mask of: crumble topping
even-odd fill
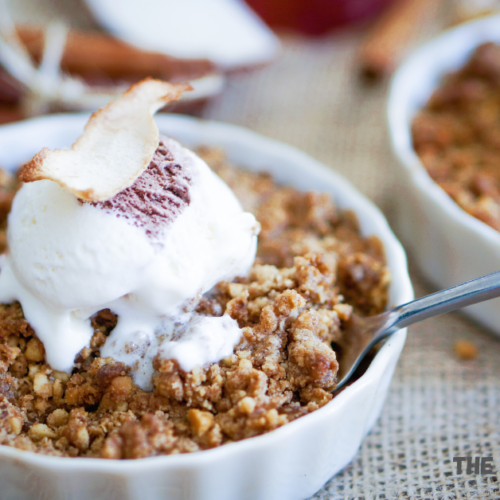
[[[229,165],[220,151],[202,147],[199,153],[235,192],[247,210],[253,212],[262,225],[257,259],[247,278],[221,283],[201,300],[197,312],[211,316],[231,315],[243,330],[243,337],[232,355],[217,363],[184,372],[174,360],[155,358],[154,391],[145,392],[135,385],[126,366],[109,358],[100,358],[99,351],[116,323],[117,317],[108,310],[101,311],[91,320],[94,332],[90,347],[80,351],[72,374],[54,371],[45,363],[44,348],[25,319],[19,304],[0,305],[0,443],[49,455],[127,459],[204,450],[268,432],[320,408],[331,400],[339,364],[335,348],[352,313],[366,315],[380,313],[385,308],[390,279],[381,242],[375,237],[361,238],[355,215],[337,210],[329,195],[300,192],[292,188],[276,186],[268,175],[245,172]]]
[[[447,76],[433,94],[424,108],[418,113],[413,122],[412,129],[414,147],[428,173],[449,196],[465,211],[500,232],[500,46],[489,42],[478,47],[463,68]]]

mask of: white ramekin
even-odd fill
[[[315,492],[332,476],[349,463],[380,413],[394,369],[405,340],[406,332],[401,330],[388,340],[378,353],[365,374],[325,407],[266,435],[223,446],[217,449],[190,454],[149,458],[133,461],[110,461],[98,459],[48,457],[0,445],[0,499],[5,500],[17,499],[84,500],[158,500],[162,499],[203,500],[290,500],[307,498]],[[413,298],[404,252],[379,210],[341,177],[296,149],[262,137],[250,131],[234,126],[172,115],[161,115],[156,118],[161,131],[179,139],[188,146],[203,144],[220,146],[226,150],[231,160],[250,169],[268,171],[279,181],[304,189],[318,190],[331,193],[340,208],[354,210],[359,218],[363,234],[378,236],[384,244],[393,279],[390,292],[391,305],[407,302]],[[0,165],[13,170],[43,147],[68,147],[81,132],[88,115],[56,115],[0,127]]]
[[[413,148],[411,133],[411,122],[416,113],[426,102],[445,74],[457,69],[463,65],[477,46],[487,41],[500,42],[500,16],[493,16],[462,25],[446,32],[418,49],[397,71],[392,82],[388,103],[388,125],[393,149],[402,166],[399,186],[396,193],[399,202],[397,229],[425,277],[438,288],[445,288],[500,269],[500,233],[462,210],[430,177]],[[495,299],[464,309],[466,313],[496,333],[500,335],[500,299]]]

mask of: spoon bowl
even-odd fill
[[[368,352],[379,342],[391,335],[398,330],[428,318],[456,310],[474,304],[495,298],[500,297],[500,271],[498,271],[412,301],[389,310],[381,314],[365,318],[355,315],[350,320],[339,344],[342,349],[342,354],[338,377],[338,381],[335,392],[344,387]]]

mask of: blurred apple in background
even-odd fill
[[[322,35],[333,29],[342,27],[369,20],[377,16],[384,8],[398,0],[246,0],[247,4],[270,26],[274,28],[288,29],[300,32],[307,35]]]

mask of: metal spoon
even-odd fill
[[[338,378],[339,378],[335,391],[345,386],[361,361],[374,345],[391,335],[398,330],[428,318],[491,299],[500,297],[500,272],[496,272],[415,300],[403,305],[398,306],[381,314],[365,318],[353,315],[339,343],[342,349]]]

